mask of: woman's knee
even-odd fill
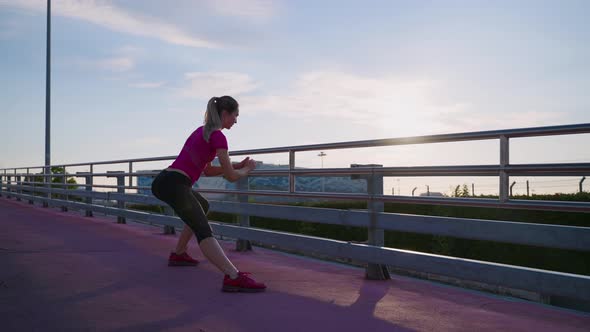
[[[200,220],[192,220],[192,225],[190,225],[196,238],[197,238],[198,243],[207,238],[213,236],[211,227],[207,221],[208,220],[202,220],[198,219]]]
[[[203,232],[195,233],[196,239],[197,237],[197,242],[200,243],[207,238],[212,237],[213,237],[212,231],[211,230]]]
[[[176,210],[178,215],[184,222],[187,225],[192,229],[199,243],[204,239],[212,236],[212,230],[205,215],[199,211],[204,207],[199,207],[190,205],[192,206],[185,206]]]

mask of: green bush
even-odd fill
[[[486,261],[586,275],[590,275],[590,253],[577,251],[537,247],[488,241],[473,240],[444,236],[401,232],[385,231],[385,246],[389,247]],[[590,223],[588,214],[582,213],[522,210],[518,209],[504,209],[411,204],[385,203],[385,212],[495,220],[500,220],[533,223],[571,225],[589,227]],[[367,241],[367,229],[363,228],[251,216],[249,221],[252,227],[307,235],[345,241],[362,242]],[[310,202],[291,204],[297,206],[339,209],[367,209],[366,201],[337,201],[335,202]],[[525,198],[530,199],[585,201],[590,201],[590,195],[586,193],[566,195],[536,195]],[[212,220],[229,223],[237,223],[237,215],[224,213],[212,212],[207,216]],[[136,209],[143,209],[159,213],[158,206],[147,207],[136,204],[128,207]],[[495,196],[484,196],[491,198]]]

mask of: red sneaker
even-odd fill
[[[228,274],[224,276],[222,291],[227,292],[261,292],[266,289],[266,285],[262,283],[257,282],[251,278],[247,276],[252,273],[246,272],[238,272],[238,277],[235,279],[231,279]]]
[[[188,253],[184,252],[183,254],[179,255],[178,256],[175,252],[171,252],[169,257],[168,264],[170,266],[195,266],[200,263],[199,262],[191,257]]]

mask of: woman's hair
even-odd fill
[[[222,128],[221,115],[222,111],[225,110],[230,113],[232,113],[238,110],[238,103],[235,99],[230,96],[224,96],[220,97],[214,97],[210,99],[207,105],[207,109],[205,115],[204,121],[203,136],[206,142],[209,142],[210,134],[214,131]]]

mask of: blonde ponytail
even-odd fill
[[[203,137],[206,142],[209,142],[210,134],[214,131],[222,128],[222,124],[218,109],[217,97],[213,97],[208,102],[204,120]]]

